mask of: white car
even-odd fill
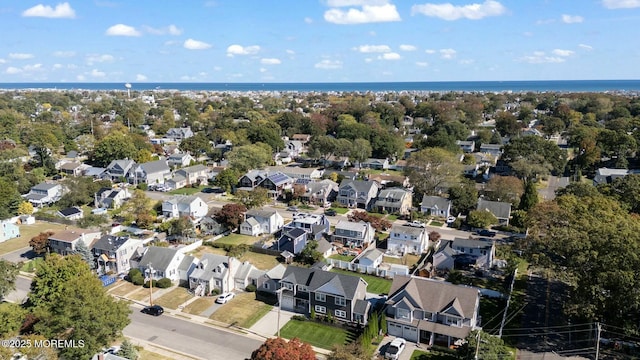
[[[454,216],[449,216],[446,221],[447,223],[451,223],[455,222],[457,218]]]
[[[224,293],[219,296],[216,300],[215,302],[219,304],[224,304],[231,300],[235,295],[236,294],[232,293],[228,292],[230,293]]]
[[[402,338],[395,338],[387,347],[387,349],[385,353],[385,359],[397,360],[404,349],[405,349],[406,345],[406,340]]]
[[[421,228],[425,227],[425,223],[422,222],[417,220],[414,220],[409,223],[410,226],[417,227],[421,227]]]

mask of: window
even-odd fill
[[[315,311],[316,313],[325,314],[326,312],[326,307],[318,305],[315,306]]]
[[[326,300],[326,295],[321,293],[315,293],[315,300],[321,302],[325,302]]]
[[[433,313],[429,312],[424,312],[423,319],[426,320],[431,321],[433,317]]]
[[[336,317],[345,318],[346,318],[347,314],[346,311],[340,310],[335,310],[335,312],[334,312]]]
[[[402,309],[398,308],[396,310],[396,319],[399,319],[410,320],[410,311],[406,309]]]
[[[267,282],[266,281],[263,285],[264,289],[269,289],[269,283]]]
[[[283,287],[289,290],[293,290],[293,284],[289,283],[282,283],[282,287]]]
[[[456,326],[461,326],[461,320],[457,318],[451,317],[446,317],[446,319],[445,323],[449,325]]]
[[[346,299],[342,297],[336,297],[335,300],[335,304],[341,306],[346,306]]]
[[[298,285],[298,291],[302,291],[307,292],[308,290],[308,288],[306,286],[302,285]]]

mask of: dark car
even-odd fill
[[[158,316],[164,313],[164,308],[158,305],[153,305],[151,306],[147,306],[142,309],[141,312],[147,314],[155,316]]]
[[[329,209],[325,211],[324,214],[328,216],[336,216],[337,214],[337,212],[336,211],[332,209]]]
[[[478,231],[478,235],[483,236],[493,237],[496,236],[497,233],[495,231],[491,231],[486,229],[481,229],[483,230]]]

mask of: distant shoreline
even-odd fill
[[[180,83],[131,83],[131,91],[204,91],[227,92],[623,92],[640,93],[640,80],[527,80],[525,81],[449,81],[427,82],[337,82],[315,83]],[[0,83],[1,91],[22,90],[60,91],[71,90],[112,91],[126,91],[125,82],[111,83],[71,82],[43,82],[39,83]]]

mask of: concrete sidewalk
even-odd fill
[[[277,335],[278,329],[278,323],[279,323],[280,327],[281,328],[296,314],[292,312],[282,310],[280,313],[280,318],[279,322],[278,321],[278,307],[273,307],[269,313],[264,316],[249,329],[251,331],[257,334],[263,335],[266,339]]]

